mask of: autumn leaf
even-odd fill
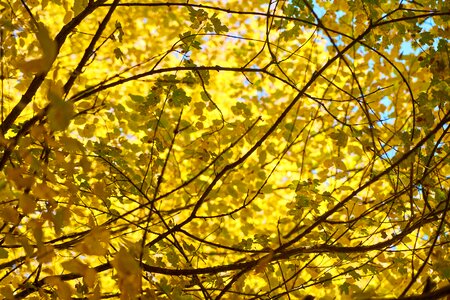
[[[121,248],[117,253],[114,258],[112,264],[117,272],[119,277],[119,287],[122,293],[121,299],[130,299],[139,293],[140,287],[140,268],[138,263],[134,257],[124,248]]]
[[[264,258],[259,259],[258,263],[255,268],[255,273],[260,273],[264,272],[265,269],[272,259],[274,254],[272,250],[271,252],[263,257]]]
[[[98,227],[94,227],[83,239],[81,242],[76,245],[75,249],[81,253],[88,255],[101,256],[106,254],[108,250],[106,246],[108,244],[109,240],[110,233],[106,229]]]
[[[32,196],[28,194],[22,194],[19,199],[19,206],[22,210],[24,214],[29,214],[33,212],[34,212],[37,202],[36,204],[36,199]]]
[[[58,100],[53,101],[50,107],[48,114],[48,119],[50,128],[55,131],[61,131],[66,129],[69,125],[74,114],[74,111],[72,103],[66,102],[60,99],[56,99]]]
[[[7,250],[3,248],[0,248],[0,259],[3,259],[8,258],[9,255]]]
[[[63,1],[35,0],[31,1],[0,1],[0,97],[0,264],[3,270],[0,291],[1,299],[262,299],[363,299],[420,298],[426,282],[436,282],[430,298],[449,297],[450,145],[449,1],[245,1]]]
[[[18,68],[25,73],[40,73],[47,72],[51,67],[54,61],[57,54],[57,45],[55,41],[51,38],[48,30],[43,23],[37,23],[36,38],[39,43],[42,52],[40,58],[30,60],[18,61],[16,64],[17,68]]]
[[[73,291],[71,287],[68,283],[61,280],[57,277],[56,276],[52,276],[50,277],[46,277],[45,280],[47,284],[51,285],[56,287],[56,293],[60,299],[64,300],[68,300],[72,298],[71,297],[73,293]]]

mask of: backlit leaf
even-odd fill
[[[0,59],[1,63],[0,144],[0,232],[0,298],[43,299],[296,299],[333,299],[392,298],[407,289],[407,297],[420,297],[425,283],[430,280],[443,290],[448,289],[450,243],[448,206],[450,185],[450,118],[449,1],[440,1],[264,1],[120,1],[0,0]],[[411,273],[418,276],[410,287]]]

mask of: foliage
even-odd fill
[[[450,106],[449,1],[308,0],[276,1],[204,1],[2,0],[0,4],[1,57],[0,250],[0,293],[4,299],[102,299],[301,299],[309,294],[319,299],[404,298],[421,293],[426,282],[437,284],[423,300],[450,294],[449,138]]]

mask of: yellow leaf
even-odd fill
[[[66,24],[70,22],[74,15],[73,11],[67,11],[63,19],[64,24]],[[74,1],[77,2],[79,1]]]
[[[93,191],[99,198],[104,200],[107,198],[108,194],[106,190],[106,185],[103,181],[99,181],[95,183],[94,183],[93,187]]]
[[[381,253],[381,254],[377,256],[377,258],[380,262],[384,263],[388,263],[389,261],[384,253]]]
[[[62,267],[69,272],[77,274],[84,275],[87,271],[89,268],[90,267],[79,260],[75,258],[76,259],[74,259],[67,261],[61,263]]]
[[[19,206],[22,210],[24,214],[28,214],[33,213],[36,207],[36,201],[34,197],[29,194],[25,194],[25,193],[19,196]]]
[[[75,249],[79,252],[88,255],[104,256],[107,252],[107,248],[109,241],[109,231],[103,228],[99,227],[94,227],[91,231],[80,243],[75,246]]]
[[[49,276],[47,277],[46,277],[44,281],[45,281],[46,284],[51,285],[56,285],[60,283],[61,279],[59,277],[55,276]]]
[[[7,222],[11,223],[16,224],[19,222],[19,215],[18,211],[14,207],[8,206],[3,206],[0,210],[0,218]]]
[[[76,140],[76,139],[64,136],[61,136],[59,140],[64,146],[64,149],[70,152],[74,153],[78,151],[83,151],[84,148],[80,141]],[[80,164],[86,164],[86,159],[83,160],[85,161],[80,162]]]
[[[73,10],[74,14],[77,15],[88,5],[88,0],[76,0],[78,1],[74,1]]]
[[[87,287],[88,286],[90,288],[94,287],[97,277],[97,273],[94,269],[90,268],[88,269],[87,269],[83,277],[83,280]]]
[[[59,277],[55,276],[50,276],[46,278],[45,279],[45,283],[51,285],[56,286],[58,298],[64,300],[70,300],[73,293],[73,291],[70,285],[66,282],[62,281]]]
[[[43,54],[42,59],[44,59],[44,70],[49,70],[56,56],[57,52],[57,45],[55,41],[50,37],[48,29],[47,29],[43,23],[38,23],[38,29],[36,35],[37,38],[40,44]]]
[[[255,268],[255,272],[256,274],[264,272],[264,271],[267,266],[271,261],[273,257],[274,254],[272,250],[270,253],[263,257],[258,261],[258,263]]]
[[[58,99],[54,101],[53,100],[48,113],[48,118],[49,124],[51,129],[55,131],[61,131],[66,129],[70,123],[71,120],[74,115],[73,104],[69,102],[63,101],[62,99]]]
[[[25,73],[43,73],[48,71],[51,67],[56,57],[57,53],[57,45],[55,41],[50,37],[48,30],[43,23],[38,23],[37,28],[36,37],[40,45],[42,52],[42,56],[36,59],[20,61],[16,63],[16,67]]]
[[[51,199],[57,195],[57,193],[44,182],[42,183],[38,183],[33,187],[32,192],[37,198],[42,199]]]
[[[342,170],[342,171],[346,171],[347,169],[345,164],[340,158],[337,158],[333,159],[333,162],[336,168]]]
[[[46,59],[42,58],[38,58],[38,59],[18,61],[15,65],[16,67],[24,73],[33,73],[31,74],[41,73],[45,71],[46,61]]]
[[[140,272],[140,268],[138,263],[134,257],[124,248],[121,248],[117,253],[114,258],[112,264],[119,274],[126,276],[132,275],[141,273]]]
[[[42,141],[46,135],[46,131],[44,127],[45,126],[39,125],[31,128],[30,133],[30,134],[33,138],[37,140]]]
[[[60,100],[63,98],[64,94],[64,84],[60,80],[58,81],[51,81],[49,82],[49,86],[47,94],[47,97],[51,102]]]
[[[0,247],[0,259],[8,258],[9,254],[7,250],[3,248]]]
[[[59,298],[63,300],[71,300],[72,298],[72,294],[73,294],[71,286],[66,282],[62,281],[58,286],[58,290],[57,288],[56,293],[57,293]]]
[[[28,222],[28,226],[32,231],[33,235],[38,246],[42,244],[43,240],[43,230],[42,228],[43,222],[40,218],[39,220],[30,220],[29,224]]]
[[[140,290],[140,276],[141,274],[139,265],[135,258],[123,247],[116,253],[112,262],[111,263],[117,271],[119,279],[119,286],[121,293],[121,299],[135,299]]]
[[[102,299],[100,290],[100,286],[97,284],[94,288],[93,292],[88,297],[89,300],[98,300]]]
[[[24,249],[27,256],[31,256],[34,252],[34,248],[33,247],[30,243],[28,239],[29,238],[23,237],[19,239],[20,243]]]
[[[54,248],[50,245],[44,245],[40,247],[39,246],[37,253],[37,259],[40,263],[44,264],[45,263],[51,263],[53,258],[55,255]]]
[[[27,189],[31,187],[34,181],[33,177],[30,176],[26,174],[26,171],[22,168],[8,168],[6,171],[7,176],[10,181],[14,182],[18,189]]]
[[[13,290],[11,286],[10,285],[7,285],[0,287],[0,293],[4,298],[5,299],[9,300],[10,299],[15,299],[13,292]]]
[[[53,215],[52,222],[53,220],[55,232],[59,235],[60,234],[63,227],[70,222],[71,213],[69,209],[65,206],[60,206]]]

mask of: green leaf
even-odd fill
[[[161,98],[158,93],[150,92],[145,99],[146,100],[145,103],[152,107],[159,104],[160,101],[161,103]]]
[[[115,58],[123,62],[124,55],[120,49],[121,48],[115,48],[114,51]]]
[[[430,45],[433,44],[434,40],[434,36],[429,32],[426,31],[422,33],[421,32],[419,42],[422,44],[426,44]]]
[[[129,94],[130,97],[133,101],[138,103],[142,103],[146,102],[146,100],[143,96],[139,95]]]
[[[214,27],[214,31],[219,34],[223,32],[228,32],[229,30],[226,26],[221,23],[220,19],[217,18],[217,17],[213,17],[210,19]]]
[[[343,284],[339,286],[339,288],[344,294],[348,295],[350,293],[350,289],[349,289],[351,285],[349,283],[345,282]]]
[[[190,104],[191,98],[192,97],[187,96],[185,91],[183,89],[177,88],[173,91],[172,95],[172,99],[171,99],[174,106],[179,107]]]
[[[188,251],[192,253],[193,252],[195,252],[196,248],[191,244],[189,244],[184,241],[183,242],[183,248]]]
[[[124,31],[123,33],[123,28],[120,22],[118,21],[116,21],[115,26],[116,30],[119,32],[118,37],[119,42],[121,42],[122,44],[123,39]]]
[[[177,254],[173,251],[169,251],[167,254],[167,260],[175,267],[177,267],[179,263],[180,259],[179,260],[179,255]]]

